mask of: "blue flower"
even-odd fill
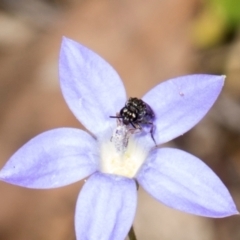
[[[155,114],[154,124],[155,126],[154,137],[159,147],[156,147],[148,131],[144,129],[138,133],[129,133],[130,127],[125,125],[119,120],[117,125],[116,120],[109,117],[115,115],[124,105],[127,99],[125,90],[121,79],[112,67],[98,55],[87,48],[69,39],[63,38],[60,56],[60,82],[63,95],[68,105],[78,120],[90,131],[92,135],[79,129],[69,128],[54,129],[43,133],[30,140],[13,155],[0,172],[0,179],[8,183],[30,188],[43,189],[61,187],[89,177],[78,196],[75,217],[75,225],[77,240],[84,240],[88,239],[95,240],[106,239],[122,240],[127,234],[133,222],[137,203],[137,192],[136,181],[152,196],[168,206],[185,212],[208,217],[224,217],[239,213],[227,189],[211,169],[195,156],[181,150],[170,148],[160,148],[159,145],[167,142],[185,133],[201,120],[211,107],[221,91],[224,81],[224,76],[204,75],[191,75],[175,78],[159,84],[143,96],[142,100],[151,106]]]

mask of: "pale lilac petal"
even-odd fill
[[[198,75],[192,75],[184,76],[172,79],[158,85],[148,92],[142,99],[151,106],[156,115],[155,123],[156,127],[154,135],[157,143],[159,144],[167,142],[185,133],[200,121],[213,105],[222,89],[225,76],[205,75],[200,74]]]
[[[50,188],[59,187],[76,182],[76,181],[80,180],[96,171],[97,165],[96,141],[87,133],[79,129],[67,128],[61,128],[48,131],[41,134],[32,139],[17,151],[9,160],[0,172],[0,180],[17,185],[30,188]]]
[[[122,81],[116,72],[107,62],[94,52],[74,41],[64,37],[62,43],[59,64],[59,68],[61,88],[65,99],[69,107],[80,122],[90,131],[96,135],[100,132],[102,132],[109,128],[109,124],[115,124],[115,120],[108,117],[111,116],[115,116],[117,111],[118,111],[124,106],[126,99],[126,93]]]
[[[88,239],[95,240],[122,240],[126,237],[133,222],[135,214],[137,202],[137,193],[135,181],[131,179],[98,173],[94,173],[87,181],[83,187],[78,197],[75,215],[75,223],[76,235],[78,240]]]
[[[208,217],[224,217],[238,213],[235,205],[227,189],[221,181],[209,167],[196,157],[181,150],[166,148],[154,151],[151,155],[147,164],[142,167],[137,178],[141,186],[155,198],[168,206],[185,212]]]

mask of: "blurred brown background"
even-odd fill
[[[49,129],[65,126],[81,127],[66,105],[61,94],[58,81],[58,57],[61,38],[64,35],[82,43],[96,51],[111,63],[123,79],[129,95],[140,97],[148,90],[161,81],[184,74],[201,73],[226,74],[227,80],[223,93],[208,116],[190,132],[170,143],[170,145],[186,150],[198,156],[211,166],[229,188],[238,207],[240,210],[240,59],[240,0],[151,0],[147,1],[135,0],[74,0],[0,0],[0,7],[0,166],[1,168],[11,155],[23,144],[37,134]],[[32,190],[13,186],[0,182],[0,240],[75,240],[73,220],[76,198],[82,183],[80,182],[63,188],[51,190]],[[194,216],[170,209],[157,202],[140,189],[139,194],[139,205],[134,224],[138,240],[240,240],[240,217],[236,216],[217,220]]]

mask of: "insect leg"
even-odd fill
[[[157,147],[157,145],[153,134],[155,129],[155,125],[151,122],[144,122],[144,124],[152,125],[151,126],[150,132],[151,136],[151,137]]]
[[[128,130],[132,133],[130,134],[133,134],[138,133],[142,131],[142,128],[139,124],[131,122],[130,123],[133,127],[134,128]]]
[[[130,123],[133,127],[134,128],[136,129],[140,127],[136,127],[140,125],[138,125],[136,126],[131,120]]]

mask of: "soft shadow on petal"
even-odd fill
[[[110,126],[107,126],[116,120],[109,118],[109,116],[115,116],[117,111],[118,111],[124,106],[126,99],[126,93],[122,81],[114,69],[101,57],[89,49],[74,41],[64,37],[62,43],[60,54],[59,69],[61,87],[65,100],[70,108],[79,121],[90,131],[97,136],[98,132],[102,132]]]
[[[154,135],[157,143],[159,144],[167,142],[185,133],[200,121],[213,105],[222,89],[225,76],[205,75],[199,74],[197,75],[189,75],[171,79],[158,85],[148,92],[143,98],[152,108],[155,112],[156,118],[155,122],[156,128]]]
[[[126,236],[133,222],[135,214],[137,202],[137,193],[135,181],[131,179],[98,173],[94,173],[87,181],[83,187],[78,197],[75,215],[75,223],[76,235],[78,240],[88,239],[95,240],[123,240]]]
[[[59,128],[42,133],[29,141],[14,154],[5,165],[0,172],[0,180],[17,185],[30,188],[50,188],[59,187],[70,184],[82,179],[96,171],[97,167],[97,163],[96,142],[92,136],[82,130],[70,128]]]
[[[148,162],[142,168],[137,177],[137,178],[141,186],[155,198],[168,206],[185,212],[208,217],[223,217],[232,215],[238,213],[235,205],[227,189],[218,177],[209,167],[196,157],[180,150],[167,148],[154,151],[150,156]]]

